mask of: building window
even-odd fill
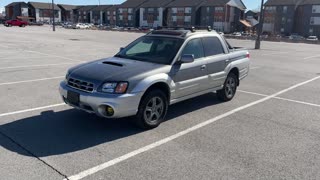
[[[312,8],[312,13],[320,13],[320,5],[313,5]]]
[[[309,33],[312,34],[313,33],[313,29],[311,29],[313,28],[309,29]]]
[[[154,8],[148,8],[148,13],[153,13],[154,12]]]
[[[185,16],[185,22],[191,22],[191,16]]]
[[[175,22],[177,21],[177,16],[172,16],[172,21]]]
[[[129,19],[131,22],[132,18],[132,15],[129,15],[128,17],[128,21]]]
[[[192,8],[191,7],[187,7],[186,9],[185,7],[185,13],[190,14],[192,10]]]
[[[86,11],[83,11],[84,16],[86,13]]]
[[[129,14],[133,13],[133,9],[132,8],[128,8],[128,13],[131,13]]]
[[[123,20],[123,16],[121,14],[119,17],[119,20],[123,21],[121,20]]]
[[[177,8],[173,8],[171,9],[173,14],[176,14],[177,12]]]
[[[223,7],[215,7],[215,13],[223,13],[224,9]]]
[[[207,7],[206,9],[207,13],[210,13],[210,7]]]
[[[315,24],[314,19],[314,17],[311,17],[310,24],[313,25]]]
[[[177,12],[180,13],[184,13],[185,12],[185,8],[177,8]]]
[[[110,11],[107,11],[107,15],[110,15]]]
[[[267,6],[265,9],[265,11],[269,13],[273,13],[276,12],[276,6]]]
[[[123,9],[121,8],[119,8],[119,13],[122,14],[123,13]]]
[[[214,18],[214,22],[223,22],[223,17],[221,16],[215,16]]]
[[[287,6],[283,6],[283,13],[287,13]]]
[[[289,17],[287,20],[288,23],[291,23],[292,21]]]
[[[286,24],[286,17],[282,17],[282,24]]]
[[[284,28],[281,28],[281,32],[283,33],[284,32]]]

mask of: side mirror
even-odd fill
[[[120,52],[125,49],[124,47],[120,47]]]
[[[183,63],[190,63],[194,62],[195,58],[194,60],[194,55],[190,54],[185,54],[184,56],[183,54],[180,60],[181,65]]]

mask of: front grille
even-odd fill
[[[84,91],[88,92],[92,92],[94,88],[94,84],[92,83],[81,80],[76,79],[72,78],[69,78],[68,81],[68,85],[73,88]]]

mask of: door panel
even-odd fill
[[[202,42],[200,38],[196,38],[198,39],[193,39],[186,43],[180,56],[188,54],[189,55],[193,55],[195,59],[194,63],[177,64],[173,66],[174,74],[174,80],[176,84],[176,90],[174,98],[179,98],[185,96],[202,91],[207,89],[208,85],[208,81],[207,62],[204,56],[204,52]]]
[[[225,71],[226,68],[229,62],[229,58],[228,54],[226,54],[224,49],[223,48],[221,41],[218,37],[206,37],[202,39],[204,47],[206,59],[208,63],[207,68],[208,66],[209,84],[210,88],[218,87],[223,85],[227,75]]]
[[[176,98],[177,98],[189,95],[207,89],[208,82],[208,78],[207,69],[203,67],[207,64],[205,59],[202,58],[192,63],[190,63],[179,65],[175,65],[174,68],[175,73],[174,78],[174,79],[176,86]]]

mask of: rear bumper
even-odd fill
[[[60,87],[59,91],[65,103],[71,106],[76,108],[90,113],[94,113],[99,116],[107,118],[118,118],[136,115],[139,105],[141,99],[144,93],[142,92],[131,94],[115,95],[117,94],[108,94],[96,92],[90,93],[80,91],[70,87],[69,87],[64,81],[60,83]],[[76,105],[72,104],[67,101],[67,92],[70,91],[77,92],[80,96],[80,103]],[[106,106],[110,106],[115,110],[113,116],[106,116]]]

